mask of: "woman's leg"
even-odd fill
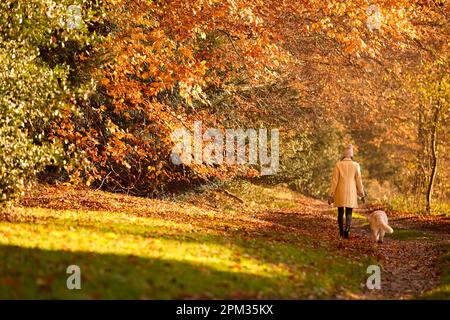
[[[351,225],[352,219],[352,208],[350,208],[346,207],[345,209],[346,221],[344,233],[344,238],[348,239],[349,237],[349,233]]]
[[[352,208],[345,207],[347,208],[345,208],[346,224],[346,228],[350,229],[352,221]]]
[[[344,207],[338,207],[338,221],[340,236],[342,237],[344,234],[344,215]]]

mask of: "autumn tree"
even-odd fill
[[[379,179],[407,177],[393,174],[404,162],[396,162],[398,156],[406,161],[416,145],[400,136],[414,129],[407,125],[408,116],[401,108],[401,98],[395,93],[407,91],[402,76],[418,67],[431,50],[442,51],[444,46],[439,29],[445,28],[445,9],[442,2],[410,1],[326,1],[278,1],[276,6],[268,0],[187,1],[183,0],[153,2],[137,0],[112,0],[101,3],[107,17],[98,28],[108,35],[105,42],[79,57],[80,61],[93,61],[93,57],[105,58],[104,62],[96,64],[89,71],[98,85],[97,90],[85,100],[77,100],[77,110],[68,110],[55,129],[55,135],[65,142],[66,158],[71,161],[66,168],[74,181],[81,181],[111,190],[147,195],[153,195],[213,179],[225,179],[238,174],[249,174],[251,168],[240,168],[217,165],[175,165],[169,160],[173,142],[170,136],[174,129],[182,127],[192,130],[194,121],[201,120],[208,127],[278,127],[282,133],[282,178],[295,180],[306,189],[323,191],[327,180],[324,174],[336,159],[340,145],[344,139],[355,140],[375,177],[383,157],[389,157],[387,166],[377,174]],[[397,146],[408,152],[396,152]]]
[[[221,127],[234,110],[221,110],[226,101],[234,98],[234,92],[243,86],[267,82],[274,78],[273,67],[284,62],[282,51],[277,45],[277,36],[266,29],[266,22],[254,3],[246,1],[162,1],[158,2],[138,1],[115,1],[108,3],[110,21],[114,26],[105,45],[97,48],[99,55],[104,53],[110,56],[110,60],[102,66],[102,73],[98,78],[100,89],[89,105],[83,105],[81,117],[73,114],[58,129],[59,136],[69,141],[68,151],[84,154],[82,166],[73,166],[73,176],[78,175],[89,183],[93,182],[111,189],[143,194],[158,194],[169,186],[195,183],[212,177],[225,178],[234,171],[222,166],[176,166],[169,161],[172,147],[171,132],[179,126],[192,130],[194,120],[202,120],[205,126]]]
[[[415,84],[421,99],[418,111],[418,140],[420,143],[420,147],[417,160],[419,170],[416,174],[423,175],[423,179],[426,211],[430,213],[433,192],[440,162],[445,159],[443,155],[445,152],[445,143],[448,142],[448,133],[445,128],[448,127],[450,98],[449,94],[450,90],[448,60],[439,60],[430,65],[426,65],[419,77],[415,79]]]

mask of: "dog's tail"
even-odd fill
[[[388,233],[393,233],[394,230],[387,224],[383,222],[381,222],[381,225],[384,231],[386,231]]]

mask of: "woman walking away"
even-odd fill
[[[358,196],[365,197],[361,176],[359,164],[353,160],[353,147],[350,143],[344,150],[344,157],[335,166],[333,172],[328,204],[334,203],[334,207],[338,207],[338,221],[340,236],[348,239],[352,220],[352,210],[358,206],[357,201]],[[345,229],[343,223],[344,209],[345,211]]]

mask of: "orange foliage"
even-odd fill
[[[69,115],[58,129],[59,135],[68,140],[67,149],[82,155],[81,165],[71,168],[84,180],[107,186],[112,189],[143,194],[154,194],[172,187],[213,178],[223,179],[238,173],[235,167],[193,165],[189,167],[173,165],[170,161],[170,153],[172,149],[171,132],[180,126],[192,130],[194,121],[201,120],[205,126],[223,128],[223,122],[231,116],[242,119],[247,111],[267,113],[238,92],[243,90],[282,81],[282,75],[292,76],[292,70],[302,72],[307,67],[328,64],[337,69],[335,62],[363,56],[375,59],[382,54],[385,36],[391,36],[390,45],[395,45],[397,38],[415,33],[406,17],[417,3],[409,1],[380,1],[379,6],[383,16],[381,30],[369,31],[365,24],[368,18],[366,1],[333,1],[311,0],[296,1],[240,0],[171,0],[155,1],[133,0],[107,0],[105,4],[111,32],[102,46],[96,48],[97,53],[107,53],[111,58],[102,65],[98,77],[100,102],[93,102],[83,110],[84,120]],[[308,80],[291,77],[289,87],[303,89],[314,86]],[[334,98],[339,87],[335,78],[325,88],[328,95],[322,102]],[[232,110],[218,111],[217,102],[228,98],[236,105]],[[308,40],[328,44],[319,50],[303,50],[302,45],[309,45]],[[244,170],[245,174],[255,176],[254,170]]]

